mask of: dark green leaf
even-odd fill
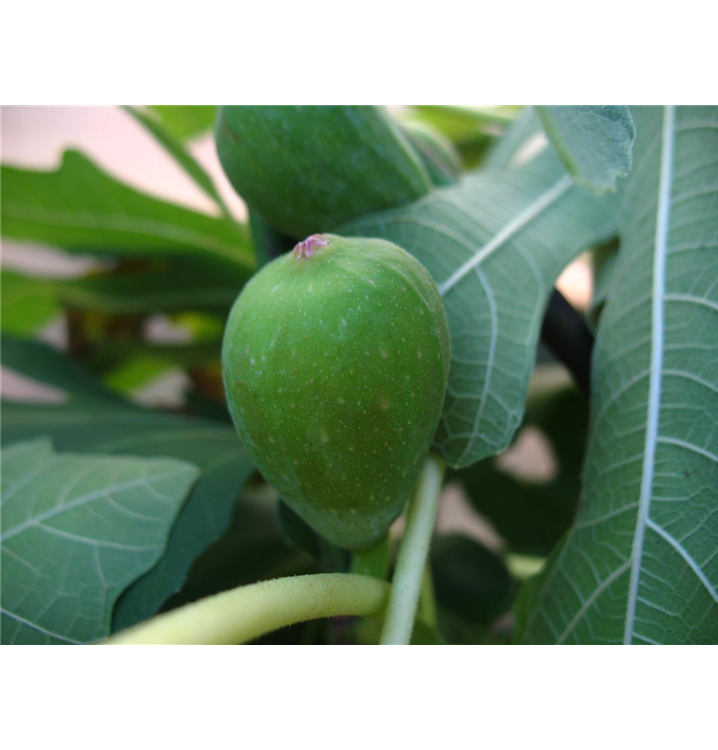
[[[181,587],[193,559],[226,528],[234,501],[253,468],[233,429],[203,421],[147,412],[127,406],[103,409],[84,403],[55,406],[4,403],[3,408],[3,440],[27,439],[43,433],[52,435],[54,442],[63,449],[140,456],[168,456],[190,460],[201,469],[202,473],[172,530],[166,554],[155,568],[128,589],[118,603],[115,613],[114,628],[121,629],[151,616],[168,597]]]
[[[475,508],[493,524],[512,550],[526,554],[548,554],[574,519],[580,491],[580,473],[583,457],[588,417],[588,404],[586,398],[572,387],[561,387],[541,394],[530,395],[524,425],[540,430],[551,446],[557,466],[555,476],[545,481],[519,479],[504,472],[496,462],[488,459],[452,475],[463,484]]]
[[[232,426],[232,421],[225,402],[216,399],[203,393],[196,389],[192,389],[185,393],[186,405],[190,413],[201,418]]]
[[[198,473],[193,465],[175,460],[56,454],[49,439],[38,439],[2,449],[2,486],[3,520],[2,543],[2,643],[47,644],[91,642],[109,635],[114,602],[125,588],[154,565],[163,553],[171,526]]]
[[[250,209],[249,213],[250,221],[250,230],[257,260],[260,265],[265,265],[291,249],[295,243],[290,239],[282,235],[272,228],[254,211]]]
[[[431,565],[436,599],[440,607],[448,608],[465,620],[477,624],[487,624],[510,608],[515,592],[515,586],[507,569],[502,560],[475,540],[458,534],[438,536],[431,545]]]
[[[220,359],[220,340],[211,340],[176,344],[122,339],[115,342],[102,337],[96,344],[89,359],[93,367],[101,371],[111,368],[120,367],[132,360],[152,360],[158,364],[163,363],[167,366],[182,369],[191,369],[205,367],[219,367]]]
[[[316,572],[318,568],[315,558],[287,543],[279,527],[275,513],[275,495],[265,485],[260,488],[245,488],[234,508],[231,524],[221,538],[211,545],[196,559],[180,592],[166,602],[165,610],[232,588],[274,578]]]
[[[288,541],[299,549],[304,551],[315,558],[319,558],[321,553],[321,547],[319,537],[316,531],[311,527],[280,498],[277,501],[277,517],[280,529]]]
[[[19,240],[39,241],[71,250],[117,256],[145,256],[176,255],[200,258],[219,258],[250,269],[255,265],[247,230],[227,217],[215,218],[151,197],[121,183],[108,175],[81,153],[74,151],[65,151],[60,169],[53,172],[32,171],[2,165],[2,236]]]
[[[124,455],[173,457],[190,461],[201,469],[202,473],[174,525],[164,557],[150,572],[130,587],[120,599],[115,611],[114,628],[126,627],[154,614],[165,600],[180,588],[194,558],[226,529],[236,496],[254,469],[233,429],[222,424],[146,411],[109,396],[98,398],[99,387],[73,363],[47,347],[29,342],[11,342],[11,359],[7,360],[7,346],[3,340],[3,364],[38,380],[48,373],[48,382],[63,389],[76,371],[78,376],[67,389],[74,397],[65,405],[24,404],[4,402],[2,406],[3,442],[15,442],[49,434],[59,449]]]
[[[71,307],[113,313],[131,314],[164,311],[196,309],[217,309],[227,312],[241,290],[248,273],[240,267],[228,264],[201,263],[174,258],[163,268],[136,271],[104,273],[78,279],[60,280],[51,283],[60,301]]]

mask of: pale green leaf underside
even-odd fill
[[[558,643],[715,643],[718,639],[718,312],[718,108],[634,109],[637,134],[633,168],[622,204],[620,224],[622,246],[601,321],[594,356],[591,435],[584,473],[584,488],[576,524],[550,567],[536,587],[533,610],[528,613],[524,641]]]
[[[569,172],[578,183],[598,195],[615,190],[618,177],[626,177],[630,170],[632,148],[635,135],[635,129],[628,106],[542,106],[536,108],[545,130]]]
[[[466,466],[505,449],[520,423],[544,307],[558,274],[575,255],[614,232],[614,200],[598,200],[573,184],[554,152],[549,147],[520,169],[481,172],[464,180],[459,186],[435,191],[421,201],[362,219],[341,228],[340,233],[389,239],[414,255],[427,267],[442,293],[450,322],[452,358],[448,390],[435,444],[447,461],[454,466]]]
[[[113,604],[122,591],[157,562],[163,551],[172,524],[197,475],[196,467],[177,460],[56,454],[49,439],[40,439],[7,447],[2,454],[2,642],[33,644],[86,643],[109,635]]]
[[[9,238],[45,243],[69,249],[118,256],[137,255],[143,256],[178,255],[227,261],[252,269],[254,261],[247,230],[227,217],[214,218],[144,194],[112,178],[81,153],[70,150],[65,152],[59,169],[52,172],[28,170],[2,165],[2,235]]]

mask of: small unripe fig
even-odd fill
[[[222,354],[225,389],[234,423],[256,465],[282,498],[329,542],[351,549],[366,547],[378,540],[401,512],[414,487],[423,460],[430,447],[441,412],[449,366],[449,334],[445,309],[432,278],[421,264],[398,246],[379,239],[345,238],[327,234],[310,236],[290,253],[268,264],[248,283],[233,306],[225,331]]]

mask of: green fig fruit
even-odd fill
[[[379,539],[399,514],[413,489],[438,424],[448,377],[449,335],[445,310],[436,286],[425,268],[402,248],[381,239],[343,238],[329,234],[311,236],[288,254],[267,265],[248,283],[233,306],[225,331],[222,355],[224,384],[232,417],[243,442],[261,472],[293,510],[330,542],[353,550],[368,547]]]
[[[340,224],[369,213],[418,199],[429,191],[431,182],[418,157],[399,128],[383,108],[364,106],[228,106],[220,108],[216,128],[217,153],[228,179],[249,206],[277,231],[297,239],[313,233],[330,230]]]

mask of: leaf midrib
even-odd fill
[[[664,340],[665,269],[670,225],[671,191],[675,134],[675,109],[669,106],[664,109],[660,171],[656,217],[652,287],[651,344],[649,390],[642,473],[636,525],[630,560],[631,568],[627,602],[624,636],[624,644],[630,644],[634,636],[635,609],[637,603],[646,526],[649,519],[659,422]]]
[[[439,292],[442,297],[452,290],[463,278],[506,242],[560,198],[573,184],[572,178],[568,175],[564,175],[553,185],[525,208],[522,212],[503,227],[483,246],[478,250],[448,278],[438,286]]]

